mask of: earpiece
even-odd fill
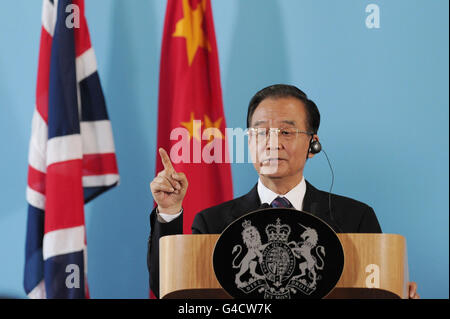
[[[320,152],[322,148],[320,142],[316,140],[312,140],[314,139],[312,137],[310,144],[310,146],[308,152],[312,154],[316,154]]]

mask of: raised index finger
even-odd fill
[[[163,148],[159,148],[159,152],[163,165],[165,169],[166,170],[171,172],[174,171],[173,165],[172,164],[170,158],[167,153]]]

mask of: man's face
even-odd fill
[[[264,138],[259,138],[253,135],[249,137],[249,146],[255,168],[259,175],[271,178],[302,177],[308,151],[311,136],[306,134],[300,133],[296,134],[293,138],[285,139],[280,133],[277,138],[276,133],[272,133]],[[284,98],[269,98],[265,99],[258,105],[251,118],[250,127],[257,128],[265,128],[296,129],[302,131],[307,131],[307,118],[304,103],[296,98],[290,97]],[[308,154],[309,158],[315,155]]]

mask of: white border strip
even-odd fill
[[[32,122],[32,127],[30,140],[29,147],[29,152],[28,159],[29,165],[35,169],[44,173],[46,172],[46,153],[48,134],[48,127],[46,123],[39,113],[35,107],[33,115]]]
[[[105,186],[109,186],[119,182],[120,178],[118,174],[104,174],[106,175],[85,176],[82,177],[82,181],[83,187],[92,187]]]
[[[43,280],[41,280],[38,285],[35,286],[35,288],[33,288],[33,290],[28,293],[28,297],[32,299],[46,299],[45,281]]]
[[[26,192],[26,199],[29,204],[39,209],[44,210],[45,210],[45,204],[46,198],[43,194],[32,189],[28,186],[27,185]]]
[[[48,259],[55,256],[81,251],[85,249],[85,226],[76,226],[78,227],[67,228],[50,232],[45,234],[43,240],[43,255],[44,261]]]
[[[100,121],[80,122],[80,129],[82,138],[83,148],[83,154],[115,153],[115,150],[111,124],[109,120],[102,120]]]
[[[82,159],[82,143],[80,134],[74,134],[72,135],[68,135],[57,137],[52,138],[48,140],[47,149],[47,167],[52,164],[65,161],[78,159]]]
[[[42,25],[47,32],[53,37],[57,18],[57,11],[56,9],[59,1],[55,0],[53,5],[49,0],[43,0],[42,11],[42,15],[41,19],[42,21]]]
[[[89,76],[93,73],[97,71],[97,63],[95,53],[93,48],[92,47],[76,58],[76,76],[78,84],[80,82]]]

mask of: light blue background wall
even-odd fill
[[[244,127],[247,102],[257,90],[269,84],[282,82],[295,84],[315,100],[322,114],[319,136],[332,161],[336,177],[333,192],[365,201],[375,209],[384,232],[403,234],[407,240],[411,279],[419,283],[419,292],[423,298],[448,298],[449,250],[449,103],[448,0],[403,0],[391,1],[369,0],[285,0],[281,1],[257,0],[212,0],[220,62],[225,114],[228,127]],[[166,2],[157,0],[86,0],[86,13],[115,137],[121,184],[86,206],[89,280],[91,296],[95,298],[146,298],[148,294],[148,275],[146,267],[146,243],[149,230],[148,217],[152,205],[149,184],[154,175],[158,78],[161,41]],[[0,12],[0,138],[2,153],[0,160],[1,196],[0,223],[0,292],[19,297],[25,297],[22,287],[26,216],[25,190],[27,178],[28,144],[35,92],[41,17],[41,0],[2,1]],[[317,187],[328,190],[331,178],[324,155],[320,154],[309,162],[305,175]],[[256,181],[256,174],[250,164],[233,164],[232,169],[235,196],[246,193]],[[381,29],[367,29],[365,7],[372,2],[378,4],[381,12]]]

